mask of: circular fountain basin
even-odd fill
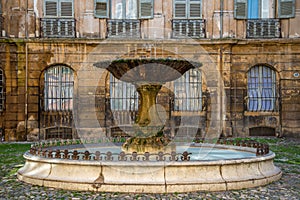
[[[24,155],[26,162],[24,166],[18,171],[18,178],[22,181],[36,185],[71,190],[107,192],[154,193],[167,193],[201,191],[216,191],[233,190],[258,186],[267,184],[277,180],[281,177],[281,171],[272,163],[275,156],[273,152],[260,156],[256,156],[256,149],[247,147],[212,144],[197,144],[190,146],[184,145],[176,146],[176,156],[169,153],[163,155],[155,154],[148,154],[147,156],[140,154],[127,154],[120,157],[121,153],[121,147],[115,146],[111,147],[103,146],[84,146],[72,145],[68,147],[70,151],[78,151],[80,156],[77,161],[69,158],[53,158],[43,157],[26,152]],[[90,160],[84,160],[84,153],[87,150],[91,153],[90,156],[95,156],[96,152],[109,152],[102,155],[96,161],[94,157],[89,157]],[[181,156],[185,151],[191,154],[185,156]],[[65,146],[59,148],[63,149],[68,148]]]

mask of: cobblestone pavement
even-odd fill
[[[16,176],[16,171],[24,164],[20,163],[15,163],[8,166],[6,165],[1,168],[2,174],[5,172],[10,175],[0,178],[0,200],[12,199],[16,199],[20,200],[25,199],[32,199],[36,200],[43,199],[68,199],[72,200],[91,199],[142,199],[140,200],[149,199],[222,199],[268,199],[272,200],[276,199],[285,200],[300,200],[300,165],[275,162],[275,165],[282,169],[283,175],[280,180],[265,186],[235,191],[213,192],[202,192],[184,193],[162,194],[133,194],[111,193],[81,192],[67,191],[35,186],[30,185],[19,181]]]

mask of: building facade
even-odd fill
[[[139,105],[139,96],[133,84],[115,78],[111,73],[133,65],[164,64],[170,60],[178,66],[183,59],[199,65],[185,73],[178,79],[165,82],[156,100],[160,107],[160,114],[165,122],[164,132],[174,137],[198,136],[205,137],[222,135],[227,137],[270,136],[300,137],[300,0],[125,0],[41,0],[7,1],[1,0],[0,42],[0,129],[3,140],[9,141],[22,140],[39,140],[55,138],[68,138],[130,135]],[[161,69],[153,72],[152,76],[168,75],[169,71]]]

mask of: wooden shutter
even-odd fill
[[[201,0],[190,0],[189,9],[189,17],[192,18],[197,18],[197,19],[201,18],[201,12],[202,8],[201,4]]]
[[[234,5],[235,6],[234,9],[235,7],[234,12],[234,17],[237,19],[246,19],[247,17],[247,0],[235,0]]]
[[[58,15],[58,11],[57,13],[58,7],[57,1],[51,0],[53,1],[49,0],[46,0],[44,6],[44,15],[47,16],[57,17]]]
[[[100,18],[108,18],[109,16],[109,11],[108,13],[109,8],[109,4],[108,0],[95,0],[95,9],[94,13],[95,17]]]
[[[154,5],[153,7],[154,0],[140,0],[139,11],[139,18],[144,19],[148,19],[153,18],[153,9]]]
[[[62,17],[73,17],[73,0],[64,0],[60,2],[60,9],[61,13],[60,13]]]
[[[173,0],[175,1],[174,6],[174,18],[187,18],[187,1],[185,0]]]
[[[295,0],[279,0],[278,11],[279,18],[290,18],[295,17]]]

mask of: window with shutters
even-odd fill
[[[173,11],[173,15],[174,19],[201,19],[202,12],[202,0],[174,0]]]
[[[45,0],[44,3],[44,16],[41,20],[42,37],[75,37],[75,28],[74,9],[73,0]]]
[[[153,16],[154,0],[95,0],[95,9],[94,13],[95,17],[101,18],[120,19],[124,20],[143,19],[148,19],[153,18]]]
[[[4,109],[5,101],[5,82],[4,73],[3,69],[0,68],[0,111],[1,113]]]
[[[201,72],[196,69],[191,69],[178,79],[174,81],[174,92],[175,96],[174,101],[174,110],[177,111],[202,111],[202,81]]]
[[[277,18],[290,18],[295,17],[295,0],[235,0],[235,4],[234,15],[236,19],[256,19]],[[274,16],[275,11],[277,11],[277,16]]]
[[[173,33],[173,37],[178,38],[183,37],[204,38],[205,36],[205,20],[200,18],[202,18],[202,0],[174,0],[173,3],[173,16],[172,25]]]
[[[276,103],[277,99],[276,82],[276,73],[274,70],[267,66],[262,65],[258,65],[251,68],[248,72],[248,96],[247,101],[248,111],[258,112],[271,111],[277,111]]]
[[[285,18],[294,17],[295,13],[295,0],[235,0],[235,10],[234,15],[236,19],[247,19],[247,38],[280,38],[280,20],[277,18]],[[273,15],[277,12],[277,16]]]
[[[154,0],[95,0],[95,17],[100,18],[109,18],[107,28],[108,26],[108,37],[119,37],[140,38],[140,19],[149,19],[153,18]]]

